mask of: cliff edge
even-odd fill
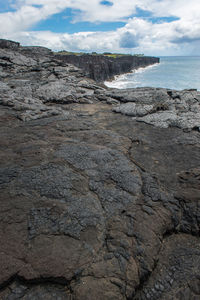
[[[125,55],[117,57],[116,58],[103,55],[92,55],[88,54],[80,55],[64,55],[58,54],[56,56],[58,59],[62,59],[65,63],[70,63],[82,69],[85,73],[85,75],[89,77],[98,82],[102,82],[106,80],[111,79],[116,75],[132,72],[130,71],[137,69],[141,67],[146,67],[155,63],[159,63],[159,58],[153,57],[141,56],[141,57],[129,55]]]

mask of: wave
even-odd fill
[[[137,69],[132,71],[131,74],[138,73],[142,73],[148,70],[156,67],[160,65],[160,63],[155,63],[155,64],[147,66],[148,67],[141,67]]]
[[[135,69],[130,72],[125,74],[119,75],[114,76],[114,80],[110,81],[105,81],[104,83],[107,87],[111,88],[115,88],[122,89],[129,88],[133,87],[133,82],[134,80],[134,85],[140,84],[140,82],[135,81],[131,75],[138,73],[142,73],[159,65],[159,63],[156,63],[156,64],[145,67],[141,67],[137,69]],[[131,76],[131,79],[130,77]]]

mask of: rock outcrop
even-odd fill
[[[115,58],[107,56],[101,55],[91,55],[87,54],[79,55],[61,55],[57,54],[56,57],[63,60],[64,62],[72,64],[82,69],[85,73],[85,75],[98,82],[102,82],[106,80],[111,79],[116,75],[118,75],[131,72],[131,71],[142,67],[146,67],[155,63],[159,63],[159,58],[155,57],[148,57],[142,56],[142,57],[127,55]]]
[[[134,89],[115,91],[112,93],[109,92],[109,96],[113,97],[115,99],[120,99],[121,104],[112,110],[126,115],[131,116],[136,120],[140,122],[144,122],[151,125],[162,128],[172,127],[176,127],[184,129],[200,131],[200,93],[196,90],[192,90],[175,91],[166,89],[154,88],[138,88]]]
[[[44,48],[13,46],[12,42],[0,42],[0,131],[1,135],[0,170],[0,241],[0,300],[22,299],[101,300],[129,299],[136,300],[172,300],[200,299],[200,238],[200,137],[198,116],[199,112],[199,92],[194,90],[174,91],[163,89],[145,88],[126,90],[106,89],[85,76],[81,70],[56,58],[50,50]],[[163,114],[176,115],[174,123]]]

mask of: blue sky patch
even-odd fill
[[[169,23],[175,21],[180,20],[180,18],[173,16],[169,17],[151,17],[150,19],[152,23]]]
[[[36,5],[32,5],[33,7],[38,8],[42,8],[44,6],[42,5],[38,5],[34,4]]]
[[[168,23],[181,19],[175,16],[165,17],[154,17],[152,12],[147,10],[140,9],[138,6],[136,9],[136,11],[133,15],[129,16],[132,18],[135,17],[148,20],[154,24],[159,23],[157,24],[165,22]]]
[[[134,15],[135,17],[139,17],[143,18],[150,17],[152,16],[152,12],[147,10],[140,9],[138,6],[136,9],[136,13]]]
[[[51,16],[47,19],[39,22],[35,25],[31,27],[31,30],[36,31],[51,31],[55,33],[67,33],[72,34],[78,32],[84,32],[91,31],[89,32],[102,31],[113,31],[125,26],[126,22],[125,21],[111,22],[74,22],[73,21],[76,16],[81,14],[81,11],[74,9],[68,8],[61,12],[62,13],[55,14]],[[179,19],[175,17],[153,17],[151,11],[143,10],[137,7],[136,13],[130,17],[135,17],[147,19],[151,22],[154,23],[171,22]],[[101,1],[100,3],[104,5],[109,5],[113,2],[107,1]],[[33,5],[38,8],[43,7],[40,5]]]
[[[51,31],[57,33],[67,33],[72,34],[77,32],[94,31],[110,31],[115,30],[118,28],[125,26],[126,22],[100,22],[96,23],[86,22],[81,22],[73,23],[73,19],[75,15],[76,15],[81,12],[78,10],[74,10],[70,8],[68,8],[62,12],[57,14],[52,15],[51,17],[36,24],[35,26],[31,27],[31,30],[38,31]]]
[[[12,12],[16,10],[10,5],[8,1],[4,0],[6,1],[2,1],[0,0],[0,13]]]
[[[110,1],[101,1],[100,4],[102,5],[109,6],[113,6],[113,3]]]

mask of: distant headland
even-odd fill
[[[123,73],[128,73],[141,67],[145,67],[160,62],[160,58],[154,57],[145,56],[142,54],[138,54],[132,55],[124,54],[108,53],[106,52],[102,54],[98,54],[94,52],[90,54],[61,51],[55,54],[57,58],[61,59],[67,63],[70,63],[84,70],[85,74],[91,78],[98,82],[102,82],[106,80],[111,79],[116,75],[125,74]]]
[[[44,47],[36,46],[21,46],[20,43],[8,40],[0,39],[0,47],[9,49],[14,50],[20,50],[23,54],[33,53],[36,55],[49,55],[54,56],[58,59],[63,61],[74,65],[82,69],[85,75],[94,80],[98,82],[102,82],[106,80],[111,79],[116,75],[118,75],[130,72],[141,67],[145,67],[160,62],[160,60],[158,57],[154,57],[144,56],[144,54],[136,54],[132,55],[126,54],[121,54],[106,52],[99,54],[95,52],[89,53],[82,53],[72,52],[66,51],[54,52]]]

